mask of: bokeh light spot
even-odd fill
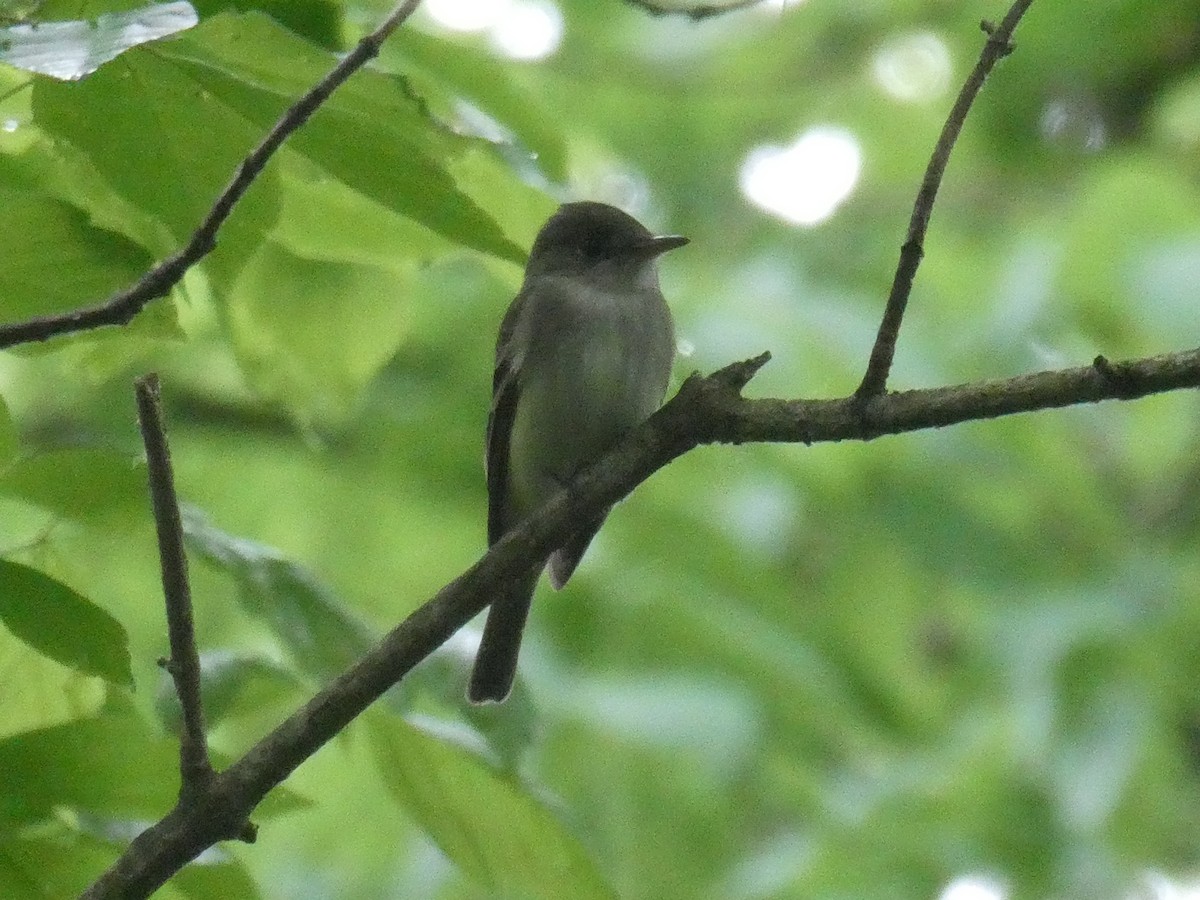
[[[1007,893],[1003,886],[993,878],[980,875],[969,875],[957,878],[950,882],[939,896],[938,900],[1005,900]]]
[[[563,36],[563,17],[558,7],[546,0],[513,0],[507,4],[508,10],[489,29],[490,42],[497,51],[511,59],[532,61],[546,58],[557,50]]]
[[[509,4],[503,0],[426,0],[424,7],[425,13],[440,26],[448,30],[464,32],[476,32],[488,30],[500,20],[505,13]]]
[[[909,103],[928,101],[942,96],[950,85],[951,61],[949,50],[941,38],[929,31],[902,35],[889,40],[876,52],[872,64],[872,74],[878,85],[891,97]]]
[[[854,190],[861,168],[861,152],[859,143],[853,134],[843,129],[819,125],[803,133],[791,147],[764,145],[752,150],[743,163],[740,174],[740,186],[745,197],[757,206],[793,224],[810,227],[825,221]]]
[[[533,61],[543,59],[555,52],[561,43],[564,26],[561,10],[550,0],[425,0],[425,13],[437,26],[445,30],[463,33],[482,34],[494,51],[510,59]]]

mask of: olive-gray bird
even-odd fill
[[[656,261],[660,255],[689,242],[681,236],[655,236],[629,214],[597,201],[563,204],[538,233],[527,263],[523,285],[503,318],[497,341],[492,400],[485,437],[489,547],[564,488],[582,468],[598,459],[628,431],[649,417],[663,402],[674,358],[673,320],[659,285]],[[538,577],[548,564],[551,585],[558,590],[567,582],[609,511],[583,523],[527,578],[504,588],[491,605],[467,692],[472,703],[501,702],[509,695],[514,680],[522,634]]]

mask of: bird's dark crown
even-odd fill
[[[557,256],[568,253],[580,255],[586,260],[596,262],[617,257],[643,246],[653,237],[650,231],[634,218],[616,207],[593,201],[565,203],[547,222],[538,234],[531,252],[531,258]]]

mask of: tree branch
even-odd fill
[[[113,325],[126,325],[152,300],[166,295],[189,269],[215,248],[217,233],[234,208],[288,136],[301,127],[335,90],[378,53],[382,42],[414,12],[421,0],[403,0],[375,31],[365,37],[322,79],[287,110],[262,140],[242,162],[186,245],[150,270],[133,285],[116,293],[98,305],[60,315],[39,317],[0,327],[0,349],[28,342],[43,341],[59,335]]]
[[[84,896],[91,898],[144,898],[193,857],[218,841],[234,837],[265,795],[494,599],[494,587],[544,559],[571,531],[573,522],[585,521],[621,499],[660,468],[700,444],[762,442],[813,443],[860,440],[1024,412],[1200,387],[1200,353],[1198,349],[1114,364],[1099,356],[1090,366],[957,386],[833,400],[744,399],[740,392],[770,355],[733,364],[707,377],[690,376],[673,399],[537,513],[495,545],[478,562],[417,609],[359,661],[211,781],[189,807],[179,806],[136,838],[113,867]]]
[[[939,136],[918,192],[905,241],[866,372],[856,392],[861,399],[884,392],[894,356],[898,336],[916,273],[924,253],[924,241],[937,193],[952,150],[974,101],[995,64],[1012,51],[1011,37],[1016,27],[1033,0],[1016,0],[998,27],[987,21],[981,22],[981,27],[988,35],[978,61],[963,85]]]
[[[158,662],[172,676],[182,709],[180,760],[181,782],[179,803],[183,806],[206,788],[214,773],[208,753],[201,695],[200,663],[195,641],[192,605],[180,513],[174,486],[171,462],[160,410],[160,384],[157,374],[150,374],[134,381],[140,427],[146,452],[149,485],[158,541],[171,656]]]

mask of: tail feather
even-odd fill
[[[541,573],[539,569],[496,599],[489,610],[466,695],[472,703],[503,702],[508,696],[514,683],[522,637],[537,581]],[[561,589],[570,578],[607,515],[606,511],[578,531],[565,545],[554,552],[548,561],[550,581],[555,589]]]
[[[577,567],[591,542],[602,525],[609,511],[605,509],[602,513],[577,532],[567,543],[552,554],[549,561],[549,575],[551,583],[555,590],[561,589],[567,582]]]
[[[515,678],[522,636],[537,580],[540,575],[540,569],[493,602],[488,614],[468,687],[467,696],[471,703],[503,702],[510,693]]]

